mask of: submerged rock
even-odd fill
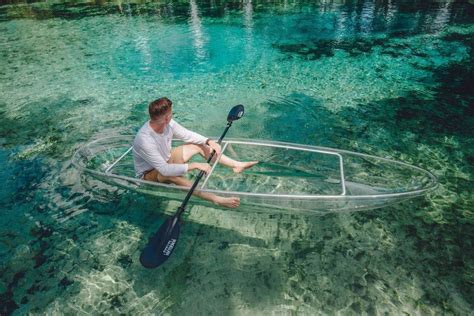
[[[0,303],[1,301],[0,308],[0,315],[9,315],[13,314],[13,312],[19,308],[19,306],[13,299],[13,293],[9,292],[1,294],[0,295]]]

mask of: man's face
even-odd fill
[[[164,113],[164,120],[165,124],[169,124],[172,118],[173,114],[173,112],[171,108],[165,115]]]

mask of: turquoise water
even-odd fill
[[[225,2],[207,1],[135,3],[129,2],[34,2],[28,4],[12,1],[0,6],[0,161],[1,165],[0,292],[1,314],[230,314],[244,315],[291,314],[471,314],[474,300],[473,195],[473,63],[474,3],[458,1],[353,1],[341,2],[311,1]],[[239,102],[246,106],[246,116],[232,127],[229,136],[268,139],[334,147],[392,158],[428,169],[438,177],[441,186],[429,196],[378,210],[320,216],[271,215],[190,205],[177,249],[165,266],[153,271],[142,269],[137,259],[148,238],[178,205],[167,200],[152,198],[110,187],[81,174],[70,164],[73,152],[92,139],[135,132],[147,118],[146,103],[164,94],[174,101],[176,120],[205,135],[220,135],[228,109]]]

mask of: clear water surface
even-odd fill
[[[170,314],[175,315],[362,314],[445,314],[464,315],[472,313],[474,270],[473,231],[474,213],[473,176],[474,154],[473,60],[474,8],[472,1],[192,1],[10,1],[0,4],[0,212],[0,314]],[[277,140],[342,148],[396,159],[428,169],[440,179],[440,189],[426,197],[378,210],[320,216],[299,216],[190,206],[175,254],[163,267],[153,271],[142,269],[137,258],[147,239],[178,205],[165,199],[152,198],[110,187],[80,174],[70,163],[75,150],[96,137],[134,133],[147,118],[146,103],[164,94],[174,101],[177,121],[205,135],[220,135],[228,108],[238,103],[246,104],[247,116],[232,127],[231,136]]]

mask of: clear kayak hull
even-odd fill
[[[257,160],[261,163],[237,175],[230,169],[215,163],[212,170],[197,187],[201,190],[224,196],[238,196],[241,200],[240,210],[250,209],[271,212],[297,212],[317,214],[347,210],[353,211],[379,208],[423,195],[437,187],[437,180],[430,172],[408,164],[384,158],[342,150],[281,142],[237,139],[223,140],[222,148],[224,153],[230,157],[242,161]],[[82,171],[106,183],[149,195],[159,196],[182,201],[189,188],[141,180],[135,177],[131,147],[133,136],[113,136],[96,140],[80,148],[73,156],[73,164]],[[193,197],[192,203],[207,204],[208,202]]]

